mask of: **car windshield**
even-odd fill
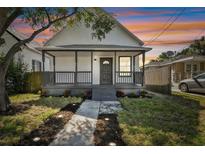
[[[202,74],[198,76],[197,79],[205,79],[205,74]]]

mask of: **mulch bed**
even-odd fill
[[[78,103],[72,103],[74,104],[69,104],[60,111],[48,119],[36,129],[34,130],[29,134],[22,136],[18,145],[29,146],[33,145],[33,146],[37,145],[46,146],[44,145],[49,145],[53,140],[58,132],[63,129],[65,125],[72,117],[80,106],[82,104]]]
[[[117,115],[115,114],[102,114],[98,116],[98,120],[96,125],[96,129],[94,133],[94,139],[95,145],[102,146],[117,145],[119,146],[126,145],[123,141],[121,137],[122,130],[119,128],[119,124],[117,119]]]

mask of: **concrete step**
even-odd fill
[[[99,101],[112,101],[117,100],[116,93],[116,89],[112,86],[106,86],[100,87],[101,86],[97,87],[93,87],[92,90],[92,100]]]

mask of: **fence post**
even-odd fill
[[[143,70],[142,79],[142,86],[144,86],[144,81],[145,79],[144,80],[145,76],[144,73],[145,75],[144,71],[145,73],[145,66],[144,68],[145,62],[145,52],[143,52],[142,57],[143,68],[142,72]]]
[[[77,75],[78,65],[78,61],[77,54],[78,56],[77,51],[75,51],[75,75],[74,84],[77,84]]]

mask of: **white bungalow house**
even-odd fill
[[[25,63],[27,66],[27,71],[29,72],[33,72],[42,71],[42,65],[43,67],[42,58],[42,52],[36,49],[37,45],[39,48],[39,44],[34,44],[34,42],[26,44],[22,48],[21,46],[21,51],[16,54],[14,58],[14,60],[16,60],[21,59],[23,63]],[[9,28],[3,35],[2,37],[5,39],[5,43],[4,44],[0,46],[0,54],[6,54],[11,46],[21,40],[26,38],[27,37],[23,35],[16,31],[12,28]],[[53,69],[52,61],[52,57],[48,55],[46,55],[45,58],[44,69],[45,71],[49,71]]]
[[[151,50],[151,48],[143,47],[143,42],[118,22],[116,20],[116,26],[110,33],[106,34],[106,38],[100,41],[91,37],[92,30],[88,28],[81,22],[77,23],[71,28],[66,27],[64,28],[50,39],[43,47],[37,49],[42,51],[43,59],[44,59],[45,55],[53,55],[53,68],[52,72],[46,72],[44,60],[43,63],[44,79],[44,85],[43,87],[49,95],[53,95],[62,94],[66,90],[70,90],[75,91],[76,89],[85,90],[102,87],[106,87],[109,89],[103,89],[104,92],[111,89],[130,90],[135,90],[143,84],[143,80],[144,72],[140,72],[139,63],[139,55],[142,55],[143,67],[145,60],[145,53]],[[101,95],[108,95],[108,94],[101,91]]]

